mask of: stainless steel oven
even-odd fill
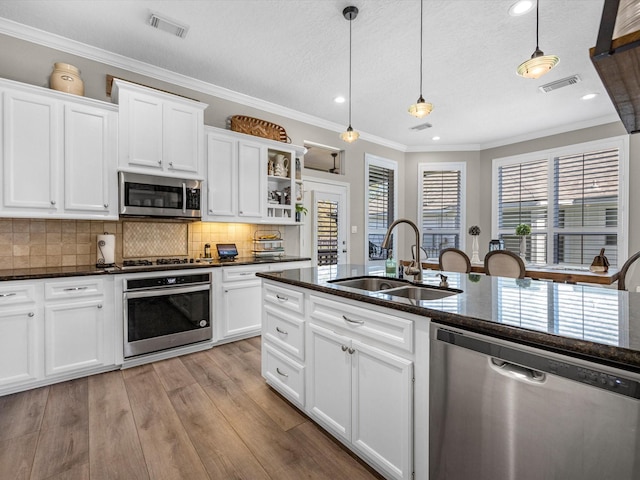
[[[201,180],[173,178],[126,172],[119,172],[119,213],[123,216],[166,217],[196,219],[201,217]]]
[[[125,326],[124,357],[128,358],[212,339],[212,326],[211,273],[206,273],[169,275],[125,279],[123,298]]]

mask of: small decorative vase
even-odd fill
[[[524,262],[526,262],[526,236],[522,235],[520,238],[519,256],[521,257]]]
[[[472,236],[473,241],[472,246],[472,254],[471,263],[477,263],[477,264],[481,263],[480,259],[479,258],[479,247],[478,238],[477,234]]]
[[[78,68],[72,65],[64,63],[54,63],[54,69],[50,77],[50,88],[56,90],[81,96],[84,96],[84,85],[83,81],[80,77],[80,72]]]

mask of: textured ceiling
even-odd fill
[[[209,1],[129,0],[1,0],[0,17],[160,67],[313,116],[340,127],[348,122],[348,104],[334,104],[333,97],[348,94],[348,52],[349,22],[342,17],[342,9],[351,3],[361,10],[353,25],[353,103],[352,126],[358,131],[418,150],[446,146],[487,147],[618,119],[614,109],[590,61],[587,50],[595,44],[604,0],[541,0],[540,5],[540,49],[561,58],[560,65],[537,81],[516,76],[515,68],[535,50],[535,10],[519,18],[507,15],[513,0],[426,0],[424,6],[424,97],[434,104],[434,112],[423,120],[412,118],[405,110],[419,95],[419,0],[213,0]],[[177,20],[191,28],[184,40],[148,26],[151,11]],[[575,74],[581,75],[581,83],[546,94],[539,92],[540,85]],[[409,128],[427,121],[434,127],[417,133]],[[586,102],[579,98],[588,91],[601,93],[593,100]],[[435,135],[442,137],[438,143],[431,139]]]

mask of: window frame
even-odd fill
[[[459,249],[465,251],[466,245],[466,192],[467,188],[466,177],[466,162],[424,162],[418,164],[418,177],[417,181],[418,197],[418,213],[417,218],[421,241],[423,240],[426,233],[423,229],[422,215],[423,199],[423,188],[424,172],[449,171],[460,171],[460,214],[459,241]],[[447,229],[446,230],[451,231],[454,229]]]
[[[546,263],[554,266],[554,240],[556,233],[563,233],[567,231],[556,227],[554,206],[556,202],[554,184],[554,166],[556,158],[571,155],[577,155],[595,151],[601,151],[611,149],[618,149],[619,154],[618,163],[618,226],[616,232],[618,238],[617,249],[618,267],[621,267],[628,256],[629,212],[629,174],[629,136],[624,136],[615,137],[565,146],[506,157],[494,158],[492,162],[492,213],[491,226],[492,238],[498,238],[502,234],[508,232],[498,226],[499,218],[498,211],[499,205],[498,176],[500,167],[510,165],[543,160],[547,161],[547,227],[545,231],[538,230],[538,232],[547,234],[546,245]]]
[[[370,166],[374,166],[394,171],[393,194],[393,217],[390,222],[395,221],[398,217],[398,193],[399,187],[398,162],[371,154],[365,152],[364,185],[364,251],[364,264],[367,266],[379,266],[384,268],[385,260],[369,260],[369,234],[385,234],[387,229],[383,232],[379,228],[374,231],[370,231],[369,222],[369,182]],[[397,236],[394,235],[392,248],[394,252],[397,252]]]

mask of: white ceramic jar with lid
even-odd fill
[[[80,72],[78,68],[72,65],[65,63],[54,63],[54,69],[50,77],[50,88],[56,90],[81,96],[84,96],[84,85],[83,81],[80,77]]]

